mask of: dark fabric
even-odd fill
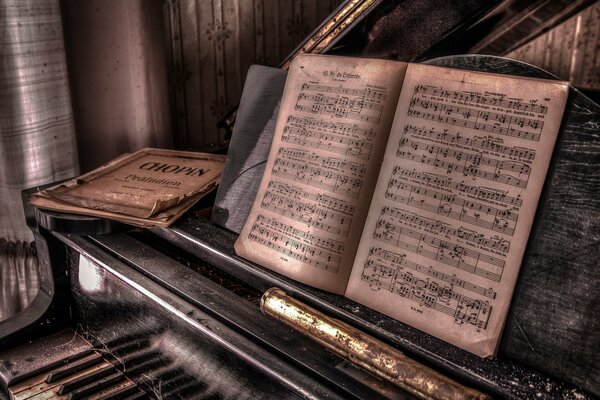
[[[7,319],[27,307],[36,295],[40,286],[40,282],[35,244],[21,241],[15,242],[8,241],[4,239],[0,239],[0,321]]]
[[[511,313],[506,327],[502,351],[520,361],[570,381],[600,396],[600,299],[600,135],[600,107],[576,91],[571,91],[571,96],[554,156],[553,165],[546,183],[545,192],[539,206],[536,220],[521,270],[519,284],[515,292]]]

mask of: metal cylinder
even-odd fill
[[[362,332],[339,320],[331,318],[320,312],[287,295],[281,290],[277,288],[271,288],[264,293],[260,302],[261,310],[267,315],[277,319],[296,330],[310,337],[335,353],[373,374],[392,383],[406,391],[422,399],[484,400],[491,398],[480,392],[462,385],[439,373],[409,358],[394,348]]]

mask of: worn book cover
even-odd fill
[[[569,86],[564,82],[506,76],[394,61],[310,55],[298,57],[290,68],[270,153],[256,200],[234,248],[239,255],[309,285],[338,293],[483,357],[495,356],[564,109]]]
[[[157,149],[144,149],[134,153],[123,156],[89,173],[33,195],[30,200],[31,204],[46,209],[110,218],[138,226],[147,226],[154,225],[167,226],[219,183],[224,163],[225,157],[218,155]]]

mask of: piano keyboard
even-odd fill
[[[87,351],[81,354],[73,355],[61,361],[63,365],[34,376],[22,382],[9,387],[10,399],[15,400],[68,399],[73,400],[83,399],[106,400],[125,399],[130,400],[148,398],[146,394],[138,388],[136,384],[128,378],[111,363],[104,359],[98,351]]]
[[[77,400],[81,399],[92,400],[183,399],[194,399],[217,400],[222,398],[219,394],[212,392],[207,385],[197,380],[160,351],[158,347],[153,345],[151,332],[142,332],[128,335],[103,343],[92,341],[92,347],[69,354],[40,371],[33,371],[33,376],[10,386],[8,390],[11,400]],[[72,336],[80,336],[73,332]]]

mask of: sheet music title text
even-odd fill
[[[357,79],[361,79],[361,77],[359,74],[355,74],[346,72],[339,72],[333,71],[329,70],[331,71],[323,71],[323,76],[325,77],[336,78]]]

